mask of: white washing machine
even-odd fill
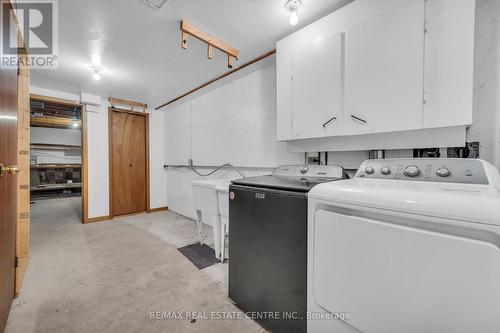
[[[482,160],[454,159],[394,159],[390,160],[371,160],[364,162],[353,179],[316,185],[309,193],[308,226],[308,333],[357,332],[406,333],[459,332],[500,332],[500,177],[497,169]]]

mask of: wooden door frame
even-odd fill
[[[150,205],[150,188],[149,143],[149,113],[144,112],[140,112],[123,109],[112,107],[108,107],[108,153],[109,175],[109,219],[114,219],[113,200],[113,186],[114,188],[112,160],[113,156],[113,113],[116,112],[124,113],[141,116],[145,118],[145,142],[146,178],[146,212],[149,213],[151,212]],[[142,213],[141,211],[136,213]],[[125,215],[131,215],[130,213]]]
[[[0,318],[0,333],[5,330],[14,298],[16,298],[17,280],[17,243],[18,221],[17,203],[19,194],[18,183],[18,177],[14,174],[8,174],[1,177],[7,177],[5,187],[8,198],[1,199],[4,204],[5,220],[1,222],[7,224],[9,233],[4,235],[8,255],[1,259],[1,266],[9,266],[7,272],[2,270],[1,283],[5,283],[6,287],[1,286],[2,290],[0,294],[0,305],[1,309]],[[6,139],[14,137],[14,143],[9,143],[1,142],[5,147],[3,150],[6,159],[0,162],[6,165],[18,165],[19,147],[18,143],[19,139],[18,121],[19,109],[19,63],[15,67],[6,65],[5,70],[8,78],[2,80],[10,83],[11,78],[15,78],[15,84],[10,85],[1,91],[2,98],[4,94],[8,96],[8,102],[2,102],[2,110],[5,105],[7,117],[15,117],[15,122],[3,121],[6,125],[9,136],[1,139]],[[12,29],[14,24],[16,28],[16,59],[19,60],[20,51],[18,21],[16,15],[13,11],[13,5],[11,1],[2,1],[0,5],[8,4],[9,9],[8,17],[9,28]],[[8,290],[9,295],[4,295],[3,292]],[[0,233],[4,233],[3,227]],[[3,26],[1,30],[3,34]]]
[[[82,191],[82,223],[89,223],[88,212],[88,144],[87,142],[88,138],[87,123],[86,106],[82,104],[81,113],[81,122],[82,126],[81,130],[82,144],[82,167],[81,171]]]
[[[77,106],[81,108],[81,136],[82,166],[81,170],[82,190],[81,192],[82,196],[82,223],[89,223],[88,214],[88,142],[87,144],[88,133],[86,111],[85,105],[74,101],[48,96],[34,94],[30,94],[30,100],[34,99],[42,101],[60,104],[72,106]]]

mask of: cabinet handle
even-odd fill
[[[337,117],[333,117],[330,119],[322,125],[324,128],[330,123],[337,120]]]
[[[354,115],[351,115],[351,118],[355,120],[359,121],[366,124],[367,122],[367,121]]]

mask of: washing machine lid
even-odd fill
[[[237,185],[270,189],[284,190],[298,192],[308,192],[315,186],[321,183],[345,179],[347,175],[342,167],[334,165],[327,166],[321,165],[311,165],[307,166],[299,165],[284,165],[276,168],[272,175],[249,177],[232,181],[233,184]]]
[[[298,192],[307,192],[316,185],[320,183],[320,181],[317,181],[306,178],[296,177],[284,177],[268,175],[269,176],[263,176],[249,177],[237,180],[232,181],[233,184],[238,185],[244,186],[261,188],[282,190]],[[331,181],[336,179],[322,180],[325,181]]]
[[[498,170],[492,169],[487,164],[484,171],[488,180],[487,184],[452,183],[446,181],[406,180],[394,173],[392,179],[384,179],[380,169],[388,166],[394,170],[396,165],[411,165],[421,163],[440,163],[423,171],[421,177],[426,177],[426,173],[434,175],[437,168],[446,163],[446,159],[440,159],[440,161],[432,162],[420,160],[415,161],[405,160],[392,160],[368,161],[363,164],[354,179],[331,183],[321,184],[313,188],[309,193],[308,198],[335,203],[347,204],[398,212],[415,214],[427,216],[500,226],[500,188],[496,182],[498,178]],[[368,169],[369,175],[377,175],[369,178],[365,169],[373,165],[373,170]]]

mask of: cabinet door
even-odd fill
[[[426,6],[427,31],[426,38],[425,81],[426,102],[424,110],[424,124],[426,128],[450,126],[468,125],[472,123],[473,105],[474,49],[475,0],[434,0],[428,2]]]
[[[293,139],[311,138],[336,135],[340,134],[340,123],[342,119],[342,112],[343,100],[342,96],[343,76],[342,72],[343,62],[342,58],[343,50],[343,33],[338,33],[306,45],[302,50],[293,54],[292,59],[292,135]]]
[[[346,35],[346,93],[345,134],[360,134],[418,129],[423,127],[423,110],[424,32],[425,0],[411,0],[393,8],[358,25],[349,30]]]

